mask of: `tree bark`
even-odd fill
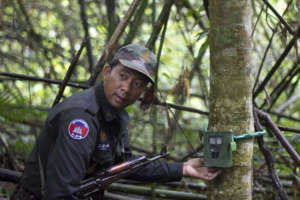
[[[250,78],[251,53],[252,47],[251,34],[252,30],[251,25],[251,21],[252,9],[250,0],[230,0],[224,1],[210,0],[209,4],[210,22],[211,26],[209,35],[211,68],[210,83],[211,88],[210,99],[210,104],[209,127],[210,131],[232,131],[236,135],[244,133],[254,132],[254,124],[252,108],[252,82]],[[209,192],[208,199],[213,200],[220,200],[239,199],[248,200],[252,199],[252,171],[253,139],[237,140],[237,151],[233,152],[233,167],[224,169],[222,174],[216,179],[209,183]]]

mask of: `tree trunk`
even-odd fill
[[[211,88],[210,101],[209,129],[212,131],[233,131],[235,135],[254,131],[252,105],[252,84],[250,76],[251,66],[251,52],[252,48],[251,33],[252,29],[251,22],[252,9],[250,0],[229,0],[225,1],[215,0],[209,0],[209,9],[211,26],[209,35],[210,45],[211,72],[210,83]],[[237,151],[233,153],[233,158],[234,166],[223,171],[222,175],[215,180],[209,183],[209,192],[208,199],[213,200],[221,199],[224,200],[235,199],[248,200],[252,199],[252,168],[253,142],[252,138],[241,141],[237,141]]]

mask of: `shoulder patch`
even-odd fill
[[[84,139],[88,134],[89,132],[89,127],[86,121],[82,119],[75,119],[71,121],[68,127],[68,132],[71,138],[78,140]]]

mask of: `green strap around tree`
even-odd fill
[[[237,135],[233,136],[234,140],[245,139],[249,139],[253,137],[256,137],[264,135],[266,132],[265,130],[261,131],[252,133],[247,133],[239,135]]]

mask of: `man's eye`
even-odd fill
[[[126,79],[128,77],[126,75],[121,73],[120,76],[121,79]]]
[[[136,87],[141,87],[141,82],[136,81],[138,82],[135,83]]]
[[[135,83],[135,87],[139,88],[143,88],[143,87],[145,84],[141,81],[136,81]]]

